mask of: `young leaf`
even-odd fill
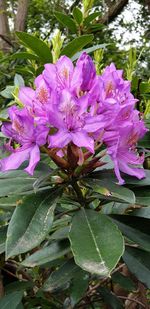
[[[115,224],[105,215],[100,214],[92,210],[88,210],[82,209],[74,216],[70,232],[69,237],[71,243],[71,247],[74,257],[76,264],[86,271],[102,276],[109,276],[112,270],[117,264],[124,251],[124,243],[123,238],[120,232]],[[80,225],[80,231],[79,227]]]
[[[78,7],[74,7],[73,12],[73,16],[78,25],[80,25],[81,24],[83,20],[83,16],[82,12]]]
[[[42,265],[64,256],[64,255],[70,251],[70,247],[68,243],[69,242],[61,241],[58,242],[54,242],[50,245],[37,251],[33,254],[26,258],[21,264],[27,267],[34,267],[38,265]]]
[[[57,200],[60,194],[60,189],[52,189],[47,192],[40,193],[27,196],[23,199],[22,204],[17,207],[14,212],[8,227],[6,246],[6,257],[8,258],[11,256],[26,252],[32,249],[37,246],[43,241],[50,230],[52,225],[54,216],[54,212]]]
[[[71,57],[79,51],[82,50],[83,47],[90,43],[93,39],[94,38],[93,35],[81,35],[83,36],[74,39],[63,48],[61,52],[61,55],[65,55],[69,57]]]
[[[15,88],[15,86],[6,86],[6,88],[0,92],[0,95],[4,97],[4,98],[13,99],[13,95],[12,94]]]
[[[76,61],[84,51],[85,52],[88,54],[89,54],[99,49],[105,49],[106,46],[110,44],[98,44],[96,45],[95,45],[91,47],[85,49],[80,52],[77,52],[71,59],[72,61]]]
[[[40,58],[43,63],[47,63],[52,62],[52,55],[50,49],[47,44],[37,37],[33,35],[23,32],[16,32],[16,34],[24,46],[28,47],[29,48]]]
[[[132,273],[136,276],[138,280],[142,282],[150,289],[150,253],[144,251],[136,248],[131,248],[127,247],[123,256],[123,260],[124,260],[127,266],[131,272]]]
[[[52,292],[58,290],[66,285],[72,279],[79,268],[74,262],[73,259],[71,259],[64,264],[58,269],[51,273],[51,274],[47,280],[45,282],[42,288],[42,290]]]
[[[58,11],[54,12],[54,14],[57,19],[63,26],[68,27],[74,34],[77,30],[76,25],[73,19],[67,15],[60,12],[56,12]]]
[[[25,86],[24,80],[21,75],[17,74],[15,74],[14,81],[15,86],[20,86],[18,87]]]

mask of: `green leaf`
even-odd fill
[[[5,250],[6,235],[7,233],[7,226],[4,226],[0,227],[0,254],[4,252]]]
[[[105,49],[106,46],[110,44],[97,44],[99,45],[95,45],[86,49],[82,50],[81,52],[77,52],[71,59],[73,61],[77,60],[83,52],[87,52],[85,53],[89,54],[99,49]]]
[[[90,43],[93,39],[94,38],[93,35],[81,35],[83,36],[74,39],[64,47],[61,51],[61,55],[65,55],[69,57],[72,57],[76,53],[81,50],[82,50],[83,47]]]
[[[150,219],[150,206],[146,207],[143,207],[139,209],[134,210],[132,213],[132,215],[145,218]]]
[[[21,301],[21,300],[23,296],[23,292],[21,291],[22,292],[17,291],[19,292],[13,292],[9,294],[8,294],[2,298],[0,300],[0,308],[3,309],[16,309]]]
[[[61,228],[56,230],[50,237],[50,239],[59,240],[63,239],[68,238],[69,230],[69,226],[66,226]]]
[[[57,19],[63,26],[67,27],[72,31],[70,32],[76,33],[77,30],[76,25],[73,19],[67,15],[57,11],[55,11],[54,14]]]
[[[123,259],[130,271],[136,276],[138,280],[142,282],[150,289],[150,253],[144,251],[136,248],[133,248],[127,247],[123,256]]]
[[[18,87],[25,86],[24,80],[21,75],[17,74],[15,74],[14,81],[15,86],[20,86]]]
[[[42,290],[52,292],[58,290],[66,285],[72,279],[79,268],[78,267],[74,262],[73,259],[71,259],[64,264],[58,269],[56,271],[52,272],[48,279],[46,280],[42,288]]]
[[[16,281],[14,282],[13,282],[5,286],[5,293],[8,294],[13,293],[11,292],[21,291],[25,291],[29,289],[32,290],[30,289],[34,286],[32,282],[27,281],[25,282],[20,281]]]
[[[78,25],[80,25],[81,24],[83,20],[83,16],[82,12],[78,7],[74,7],[73,12],[73,16]]]
[[[100,287],[99,290],[100,293],[105,303],[109,305],[111,307],[109,308],[116,309],[123,309],[124,307],[122,303],[117,296],[116,296],[108,289],[104,287]]]
[[[150,231],[149,227],[150,225],[150,221],[149,219],[141,218],[133,216],[125,215],[111,215],[111,217],[118,226],[121,231],[127,238],[131,240],[137,244],[142,248],[145,250],[150,252]]]
[[[85,18],[84,22],[84,26],[88,26],[90,23],[91,22],[95,19],[97,18],[95,17],[101,16],[101,12],[95,12],[93,13],[89,15],[87,15],[89,16]]]
[[[135,290],[136,290],[136,286],[134,282],[131,280],[132,279],[128,277],[123,275],[123,274],[119,272],[114,272],[116,273],[112,274],[111,278],[113,282],[117,283],[126,290],[128,291],[132,291],[131,292]]]
[[[135,196],[133,192],[127,188],[124,187],[107,180],[101,180],[85,178],[85,182],[91,187],[94,192],[99,193],[102,199],[126,202],[126,203],[133,204],[135,203]]]
[[[4,97],[4,98],[13,99],[13,95],[12,94],[15,88],[15,86],[6,86],[6,87],[2,92],[1,90],[0,95]]]
[[[11,59],[20,59],[33,60],[40,61],[40,58],[38,56],[31,53],[25,52],[20,52],[13,54],[11,57]]]
[[[16,32],[17,37],[19,38],[23,45],[29,48],[40,58],[43,63],[47,63],[52,62],[52,55],[50,49],[46,43],[37,37],[33,35],[23,32]]]
[[[88,287],[89,279],[89,275],[84,271],[80,269],[75,273],[75,274],[72,280],[72,282],[70,294],[71,306],[74,307],[80,300],[84,295]]]
[[[37,251],[33,254],[26,258],[21,264],[27,267],[34,267],[38,265],[42,265],[47,263],[64,256],[66,254],[70,251],[70,247],[68,243],[69,242],[62,241],[58,241],[60,242],[55,242],[48,246]]]
[[[26,252],[39,245],[45,238],[51,229],[54,217],[54,212],[57,200],[60,193],[60,189],[52,189],[47,192],[40,193],[31,195],[24,198],[22,204],[16,208],[10,221],[7,234],[6,249],[6,254],[7,260],[11,256]]]
[[[88,210],[82,209],[76,213],[73,219],[70,232],[69,237],[71,243],[71,247],[74,257],[76,264],[80,266],[83,269],[91,273],[97,274],[101,276],[109,276],[112,270],[117,264],[124,251],[124,245],[123,238],[120,232],[115,224],[106,216],[98,213],[92,210]],[[80,229],[78,228],[80,225]]]
[[[149,187],[141,187],[140,190],[138,188],[134,189],[134,191],[136,198],[136,204],[145,206],[149,206],[150,204],[150,192]]]

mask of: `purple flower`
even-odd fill
[[[25,108],[19,110],[17,107],[13,106],[13,107],[9,108],[9,116],[12,122],[13,123],[6,123],[2,126],[2,130],[3,134],[10,138],[13,143],[15,143],[15,147],[9,147],[9,149],[12,153],[11,155],[1,160],[0,159],[1,171],[5,171],[15,169],[17,169],[24,161],[29,160],[29,166],[25,169],[28,173],[32,175],[34,171],[35,166],[36,166],[40,159],[40,151],[39,147],[45,144],[47,135],[49,130],[43,126],[34,126],[34,121],[33,117],[29,114],[28,110]]]

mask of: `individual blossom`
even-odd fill
[[[1,171],[6,171],[18,168],[24,161],[29,160],[29,164],[25,171],[32,175],[36,166],[40,159],[40,146],[45,145],[46,139],[48,132],[48,128],[41,126],[34,126],[34,120],[32,116],[31,116],[26,108],[20,109],[14,106],[9,109],[9,116],[12,123],[4,123],[2,127],[2,131],[4,135],[10,139],[9,148],[7,144],[7,150],[11,151],[11,155],[5,158],[0,161]]]

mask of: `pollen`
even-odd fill
[[[38,92],[37,97],[38,99],[42,104],[47,103],[49,96],[47,89],[43,87],[41,87]]]

